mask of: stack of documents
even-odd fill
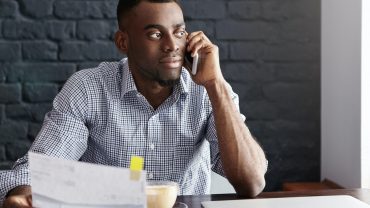
[[[29,152],[30,169],[33,203],[33,207],[44,208],[102,208],[115,207],[142,208],[146,207],[146,201],[145,188],[146,184],[145,171],[142,171],[142,176],[135,181],[130,178],[131,171],[129,169],[105,166],[61,159],[50,157],[43,155]]]

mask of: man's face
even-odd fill
[[[129,19],[125,28],[128,35],[128,46],[127,55],[129,59],[129,63],[131,70],[135,70],[134,74],[145,80],[155,81],[162,85],[166,86],[175,84],[179,79],[181,72],[186,43],[186,36],[185,27],[182,10],[175,2],[165,3],[152,3],[143,1],[128,15]]]

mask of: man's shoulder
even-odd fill
[[[70,91],[73,90],[84,90],[86,94],[94,95],[108,93],[118,93],[120,83],[121,75],[119,68],[120,62],[103,62],[98,65],[99,66],[83,69],[74,73],[68,80],[64,87]]]
[[[119,63],[118,61],[116,62],[103,62],[101,63],[97,66],[80,70],[81,71],[77,71],[73,76],[80,79],[87,80],[91,81],[91,79],[103,79],[107,78],[111,76],[115,76],[118,73],[119,69]]]

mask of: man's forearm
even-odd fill
[[[221,159],[224,171],[226,176],[239,194],[250,196],[254,196],[261,192],[265,184],[264,175],[266,171],[266,159],[263,151],[255,140],[242,120],[240,115],[228,91],[226,82],[222,79],[213,82],[207,83],[206,88],[211,101],[214,115]]]

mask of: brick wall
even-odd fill
[[[241,112],[246,115],[249,127],[265,150],[270,163],[266,190],[278,190],[281,186],[282,181],[310,181],[319,180],[320,168],[320,0],[182,0],[188,29],[193,30],[202,30],[219,46],[223,73],[240,97]],[[117,51],[112,40],[116,28],[115,17],[116,0],[0,0],[0,169],[8,169],[15,160],[26,152],[41,126],[44,115],[51,107],[51,102],[63,84],[70,75],[79,69],[93,66],[102,61],[118,60],[121,56]]]

